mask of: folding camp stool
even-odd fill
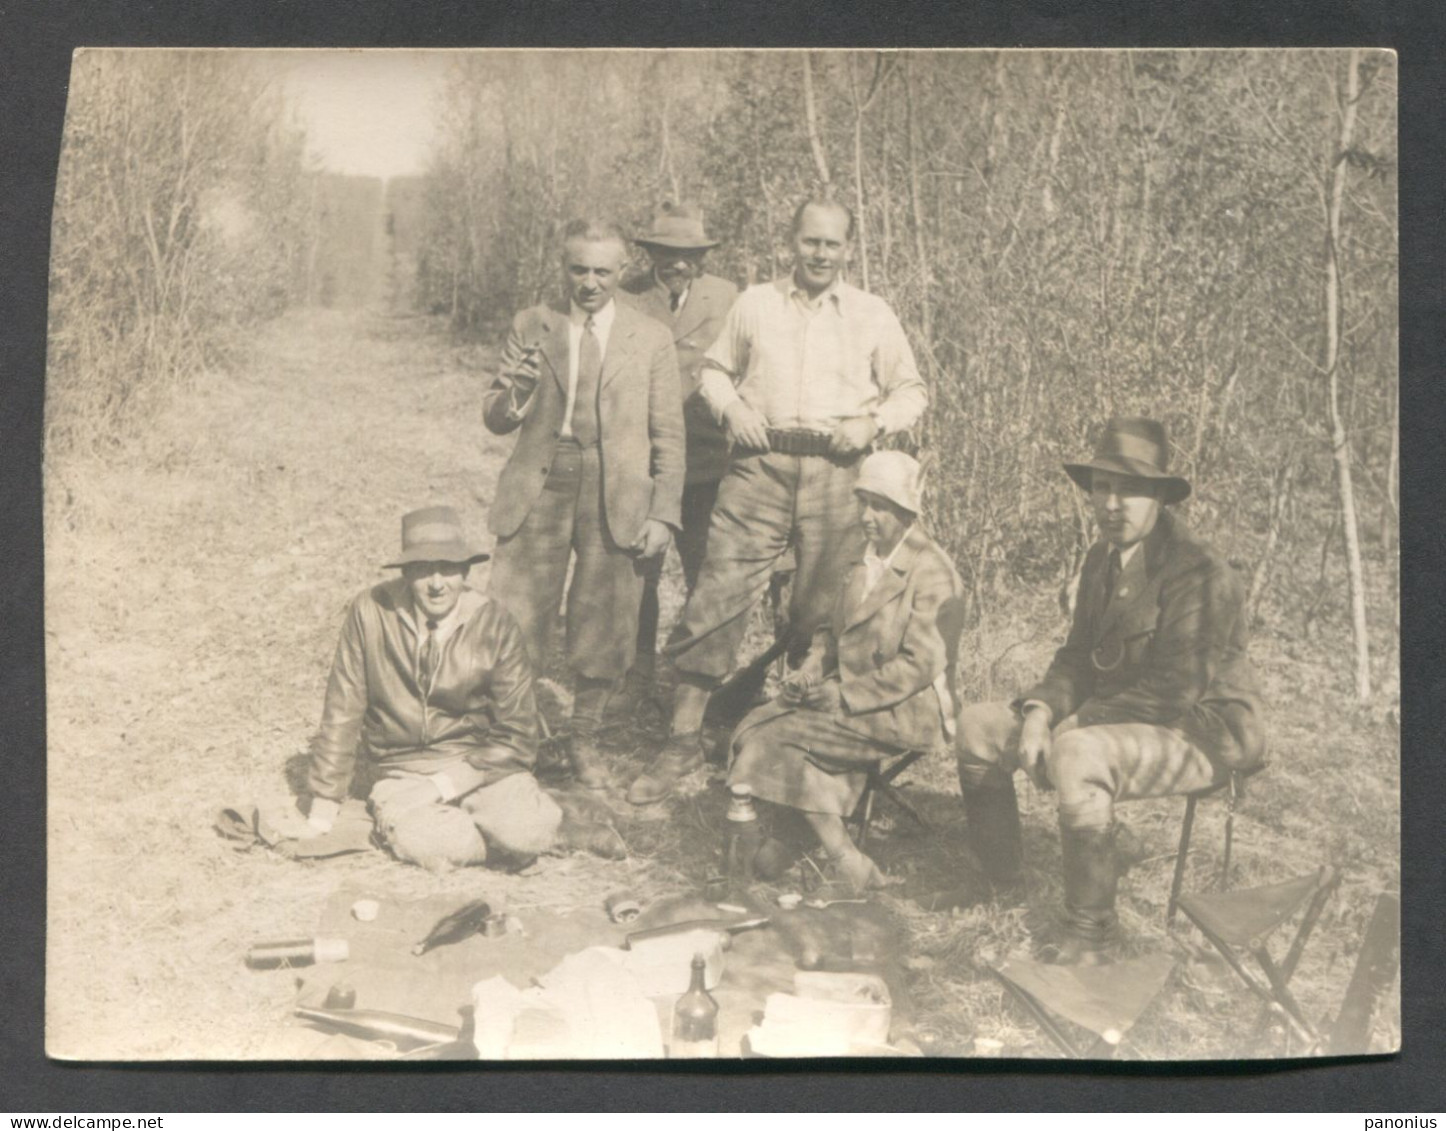
[[[1029,1013],[1065,1056],[1076,1059],[1113,1059],[1124,1036],[1160,992],[1176,966],[1176,959],[1166,954],[1154,954],[1100,966],[1071,966],[1051,965],[1014,958],[991,970],[1009,993]],[[1055,1015],[1096,1035],[1096,1040],[1086,1046],[1074,1041],[1059,1025]]]
[[[865,851],[872,825],[876,798],[880,795],[885,796],[922,829],[928,832],[932,826],[895,784],[898,778],[929,751],[912,750],[874,764],[869,770],[862,795],[850,821],[855,827],[855,842],[861,851]]]
[[[1223,890],[1227,887],[1231,860],[1235,811],[1246,780],[1263,769],[1265,765],[1261,764],[1244,770],[1231,770],[1225,782],[1187,794],[1179,844],[1167,908],[1166,928],[1173,926],[1189,854],[1197,803],[1201,799],[1224,791],[1227,796],[1223,857],[1218,887]]]
[[[1339,872],[1324,865],[1318,871],[1278,883],[1226,892],[1181,895],[1178,905],[1247,986],[1270,1009],[1282,1012],[1296,1031],[1312,1047],[1321,1039],[1307,1020],[1287,986],[1327,900],[1341,882]],[[1304,908],[1303,915],[1284,959],[1277,963],[1267,947],[1271,935]],[[1263,982],[1246,968],[1239,952],[1244,951],[1254,959],[1264,976]]]

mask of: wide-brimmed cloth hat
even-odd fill
[[[384,568],[399,568],[416,562],[444,562],[468,565],[490,559],[490,555],[467,546],[458,512],[450,506],[433,506],[412,511],[402,516],[402,552],[395,560],[385,563]]]
[[[855,493],[865,492],[884,498],[914,515],[920,514],[922,494],[922,468],[914,458],[901,451],[887,450],[871,453],[862,463],[853,489]]]
[[[635,242],[646,247],[651,246],[675,250],[704,250],[717,246],[721,241],[713,239],[706,234],[701,215],[693,206],[685,204],[664,203],[652,218],[650,228],[642,234],[635,236]]]
[[[1097,444],[1093,458],[1089,462],[1064,464],[1064,470],[1077,485],[1086,490],[1092,488],[1092,472],[1096,470],[1158,481],[1162,484],[1161,502],[1168,504],[1177,503],[1191,495],[1191,485],[1185,478],[1168,473],[1170,446],[1164,424],[1151,419],[1140,417],[1115,417],[1106,424]]]

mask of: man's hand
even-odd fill
[[[875,420],[870,416],[858,416],[843,420],[837,424],[830,439],[829,448],[831,453],[842,456],[851,456],[864,450],[876,437],[878,430]]]
[[[340,810],[340,805],[335,801],[319,797],[312,797],[309,814],[303,823],[297,827],[296,839],[310,839],[330,832],[336,817]]]
[[[809,709],[830,715],[842,714],[843,707],[841,695],[841,683],[836,679],[829,679],[820,683],[810,686],[802,697],[803,706]]]
[[[1047,789],[1050,785],[1047,773],[1047,759],[1052,747],[1051,725],[1052,714],[1048,707],[1036,705],[1027,708],[1019,737],[1018,754],[1020,767],[1040,789]]]
[[[671,538],[671,532],[668,526],[659,520],[649,518],[645,523],[639,536],[630,549],[635,554],[645,559],[651,559],[665,552]]]
[[[799,670],[791,673],[784,679],[780,693],[781,700],[788,706],[796,707],[804,705],[806,698],[814,684],[814,678],[811,673]]]
[[[535,388],[540,377],[539,353],[536,347],[526,347],[516,360],[509,364],[505,359],[501,373],[508,378],[521,399],[528,399]]]
[[[728,440],[736,446],[764,453],[769,450],[766,421],[762,415],[740,399],[735,401],[724,410],[723,421]]]

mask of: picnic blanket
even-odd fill
[[[354,994],[354,1008],[380,1010],[462,1028],[470,1011],[474,984],[499,975],[520,990],[527,990],[566,959],[594,947],[622,947],[628,932],[692,919],[737,920],[739,914],[690,895],[659,901],[626,928],[610,921],[602,906],[570,909],[518,908],[508,913],[522,930],[497,936],[476,935],[418,956],[411,951],[438,920],[472,898],[488,899],[485,887],[467,895],[441,895],[410,899],[348,884],[332,894],[318,919],[317,936],[346,938],[351,952],[346,962],[321,964],[301,970],[297,1005],[320,1007],[337,985]],[[792,992],[800,958],[817,967],[875,973],[887,983],[894,1004],[891,1034],[907,1032],[913,1020],[907,982],[897,957],[903,953],[898,933],[881,907],[871,904],[849,904],[820,909],[772,910],[769,926],[732,935],[720,983],[710,992],[718,1003],[720,1057],[742,1056],[744,1035],[759,1021],[768,994]],[[328,1039],[307,1056],[340,1060],[376,1054],[362,1042]],[[674,997],[654,997],[660,1033],[667,1038]],[[365,898],[379,904],[376,918],[366,923],[353,917],[352,905]]]

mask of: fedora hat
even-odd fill
[[[861,464],[859,474],[853,488],[855,493],[866,492],[883,498],[916,516],[921,510],[922,483],[922,468],[914,458],[903,452],[894,450],[872,452]]]
[[[1107,423],[1097,444],[1093,458],[1089,462],[1063,464],[1064,469],[1075,483],[1086,490],[1092,487],[1092,472],[1096,470],[1159,481],[1163,484],[1162,502],[1168,504],[1181,502],[1191,494],[1191,487],[1188,480],[1168,473],[1170,449],[1165,426],[1158,421],[1141,417],[1115,417]]]
[[[411,511],[402,517],[402,552],[395,560],[385,563],[384,568],[398,568],[415,562],[448,562],[468,565],[490,559],[490,554],[476,551],[468,547],[464,538],[460,519],[456,510],[449,506],[434,506]]]
[[[717,246],[721,241],[710,238],[705,231],[701,214],[690,205],[665,202],[652,218],[649,229],[634,239],[638,244],[678,250],[704,250]]]

